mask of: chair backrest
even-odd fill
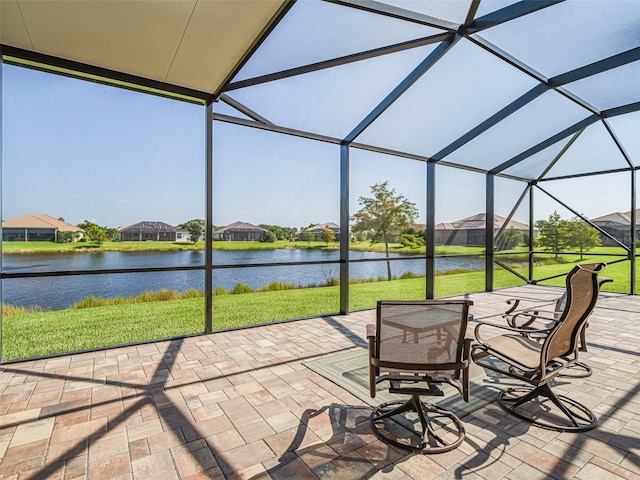
[[[580,332],[596,304],[599,291],[598,274],[606,267],[604,263],[577,265],[566,277],[566,301],[555,328],[545,341],[543,351],[543,365],[556,358],[567,355],[576,351]]]
[[[567,294],[566,289],[562,296],[557,299],[554,309],[554,316],[556,320],[559,319],[566,306]],[[598,277],[598,287],[600,291],[602,285],[609,282],[613,282],[613,279],[604,277]]]
[[[463,353],[468,317],[468,310],[472,302],[468,300],[422,300],[420,301],[381,301],[377,302],[376,340],[377,364],[383,369],[419,372],[435,372],[446,373],[457,379],[463,366]]]

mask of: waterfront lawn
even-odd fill
[[[3,319],[3,358],[7,360],[158,339],[204,332],[204,302],[202,298],[136,304],[30,313],[7,316]],[[286,319],[310,317],[339,312],[339,286],[215,296],[213,312],[214,329],[218,330],[266,323]],[[424,278],[357,284],[351,286],[351,309],[371,308],[379,298],[424,298]]]
[[[166,251],[203,250],[205,245],[203,240],[195,243],[148,241],[150,242],[105,242],[100,245],[90,242],[61,243],[49,242],[2,242],[3,254],[56,253],[65,253],[89,251]],[[339,249],[339,242],[328,243],[320,241],[282,241],[273,242],[221,241],[213,241],[213,250],[226,250],[230,251],[249,250],[300,249]],[[475,255],[484,253],[484,247],[479,247],[436,246],[437,255]],[[390,243],[389,248],[390,253],[409,255],[425,254],[425,246],[415,248],[405,247],[398,243]],[[350,249],[356,251],[370,251],[384,253],[385,247],[384,243],[372,244],[368,242],[350,243]]]
[[[8,316],[3,319],[3,356],[6,360],[88,349],[114,345],[159,339],[204,332],[204,298],[157,302],[20,314]],[[265,323],[285,319],[314,316],[338,311],[339,287],[334,287],[315,288],[214,296],[214,329],[224,329]]]
[[[170,251],[193,250],[202,250],[205,242],[191,243],[165,242],[105,242],[100,245],[90,242],[61,243],[51,242],[3,242],[2,245],[3,254],[20,254],[43,253],[71,253],[87,251]]]
[[[204,301],[202,297],[158,302],[10,315],[3,318],[3,356],[5,360],[23,358],[180,336],[204,332]],[[286,319],[310,317],[334,313],[339,310],[339,286],[324,287],[215,296],[213,313],[215,330],[255,325]],[[424,277],[399,280],[351,284],[350,289],[350,310],[373,308],[379,299],[419,299],[425,297]],[[439,276],[436,279],[436,297],[484,290],[484,270]],[[628,293],[629,289],[629,261],[606,266],[603,275],[614,279],[614,283],[605,284],[604,290]],[[575,256],[570,263],[535,266],[535,278],[565,274],[577,263],[606,261],[612,257],[589,256],[581,260]],[[524,282],[505,270],[496,268],[494,280],[496,288],[519,285]],[[557,278],[544,284],[564,286],[564,278]],[[519,267],[518,271],[526,275],[527,267]]]
[[[196,243],[184,242],[160,242],[151,241],[147,242],[105,242],[100,245],[90,242],[61,243],[51,242],[2,242],[3,254],[56,253],[67,253],[89,251],[171,251],[194,250],[204,250],[204,240]],[[340,244],[333,242],[328,245],[324,242],[300,242],[278,241],[273,242],[213,241],[213,250],[258,250],[291,249],[326,248],[338,249]]]

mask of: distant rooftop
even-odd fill
[[[37,215],[29,215],[20,217],[2,222],[2,228],[30,228],[34,229],[38,228],[49,229],[54,228],[62,232],[83,232],[84,230],[80,228],[46,214],[41,214]]]

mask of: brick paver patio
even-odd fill
[[[412,454],[387,446],[374,436],[368,424],[369,407],[356,397],[305,367],[302,362],[330,354],[364,347],[365,324],[373,321],[374,311],[357,312],[347,316],[326,317],[100,351],[4,365],[0,370],[0,478],[15,479],[224,479],[346,479],[369,478],[402,479],[453,478],[476,479],[640,479],[640,297],[604,293],[601,297],[587,332],[589,351],[581,356],[594,368],[594,376],[562,382],[555,388],[590,406],[599,416],[599,427],[587,433],[561,433],[540,429],[506,415],[494,401],[463,418],[468,437],[461,447],[449,453],[427,456]],[[490,318],[504,311],[506,297],[522,297],[536,303],[550,301],[559,295],[558,289],[529,286],[467,296],[476,302],[472,308],[476,320]]]

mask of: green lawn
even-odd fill
[[[106,242],[100,245],[90,242],[62,243],[50,242],[3,242],[2,245],[3,254],[27,253],[63,253],[89,251],[168,251],[191,250],[201,250],[204,246],[204,242],[199,242],[196,244],[188,243],[166,242]]]
[[[18,253],[61,253],[91,251],[169,251],[192,250],[203,250],[205,245],[203,241],[195,243],[159,242],[106,242],[101,245],[90,242],[62,243],[48,242],[2,242],[3,253],[7,254]],[[328,245],[324,242],[300,242],[278,241],[270,243],[266,242],[214,241],[213,246],[214,250],[266,250],[295,248],[299,249],[316,248],[339,248],[339,244],[334,242]]]
[[[204,250],[204,241],[194,243],[163,242],[106,242],[101,245],[89,242],[64,243],[46,242],[2,242],[3,254],[24,253],[61,253],[91,251],[165,251]],[[285,249],[308,249],[312,248],[339,249],[339,242],[328,243],[316,241],[309,242],[303,241],[283,241],[270,242],[220,241],[213,241],[213,250],[262,250]],[[435,248],[439,255],[452,254],[462,254],[471,255],[484,253],[484,247],[439,247]],[[368,242],[350,243],[350,249],[356,251],[366,251],[385,252],[384,244],[372,244]],[[400,254],[425,254],[425,247],[412,248],[404,247],[398,243],[389,244],[390,252]]]
[[[70,310],[30,313],[7,316],[3,319],[3,358],[7,360],[149,340],[202,332],[204,328],[204,298],[186,299]],[[338,312],[339,308],[339,286],[214,296],[214,330],[259,324],[285,319],[309,317]],[[350,308],[354,310],[372,308],[378,299],[425,299],[425,278],[410,279],[354,284],[350,285]],[[484,290],[484,270],[437,276],[435,288],[437,297]],[[605,290],[629,292],[629,261],[607,266],[604,275],[615,279],[614,283],[605,285]],[[567,273],[580,258],[576,257],[574,263],[548,265],[536,267],[534,275],[538,278]],[[523,284],[518,278],[498,267],[495,274],[495,288]],[[582,263],[609,259],[591,255],[584,258]],[[561,278],[544,284],[563,285],[565,280]],[[526,273],[527,268],[523,267],[519,271]]]

